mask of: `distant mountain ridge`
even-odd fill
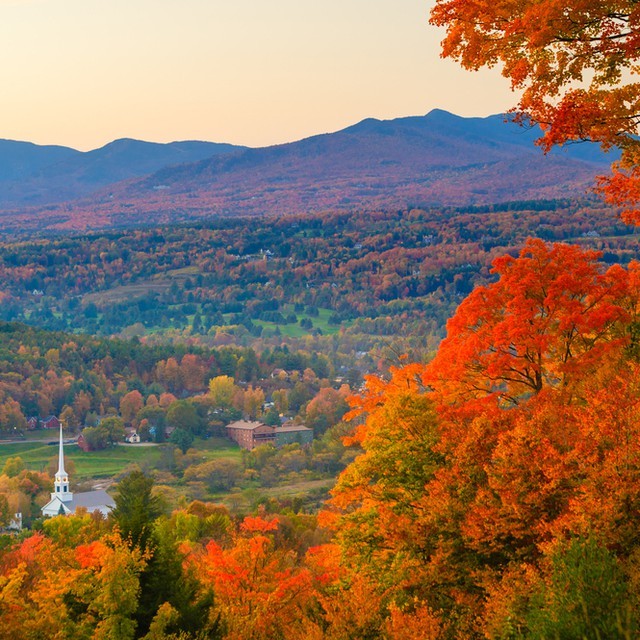
[[[545,155],[533,142],[541,135],[540,129],[519,126],[498,115],[481,118],[465,118],[437,109],[425,115],[383,120],[369,118],[337,132],[313,136],[299,141],[262,148],[195,142],[178,142],[165,145],[124,139],[85,154],[62,147],[41,148],[53,160],[48,163],[34,156],[28,163],[30,147],[11,147],[22,152],[20,170],[13,168],[7,175],[22,173],[19,181],[0,173],[0,206],[6,210],[0,217],[0,228],[8,228],[15,220],[34,228],[83,228],[180,221],[219,215],[262,215],[342,209],[363,209],[480,204],[507,201],[582,196],[613,159],[593,144],[570,145]],[[0,169],[7,164],[8,153],[0,140]]]
[[[46,204],[79,198],[107,185],[137,177],[141,177],[168,166],[198,161],[215,155],[246,148],[230,144],[195,141],[185,141],[166,143],[156,143],[124,138],[111,142],[100,148],[85,153],[68,147],[36,145],[31,143],[6,140],[0,140],[0,205]]]
[[[0,139],[0,183],[18,179],[24,179],[50,165],[67,160],[80,152],[68,147],[49,145],[39,145],[29,142],[24,142],[4,139]]]

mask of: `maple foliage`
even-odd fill
[[[635,2],[606,0],[597,3],[580,0],[527,0],[516,3],[506,0],[494,2],[471,2],[467,0],[437,0],[431,14],[431,23],[447,28],[441,55],[455,58],[467,69],[500,65],[504,76],[510,79],[513,88],[521,93],[518,108],[521,114],[541,124],[545,134],[539,142],[547,151],[552,145],[584,140],[598,141],[606,149],[614,146],[621,149],[622,156],[613,166],[613,175],[600,179],[600,188],[611,202],[624,207],[623,216],[628,222],[640,223],[640,169],[638,163],[640,148],[637,137],[640,120],[640,83],[637,78],[640,55],[640,10]]]
[[[122,639],[134,638],[136,625],[131,616],[136,607],[139,588],[139,575],[145,564],[145,558],[138,551],[131,551],[119,536],[110,534],[99,540],[73,547],[64,547],[41,535],[37,534],[25,540],[14,550],[3,558],[0,580],[0,636],[8,638],[51,637]]]
[[[384,573],[390,581],[398,578],[394,575],[397,553],[420,547],[422,537],[417,524],[419,514],[415,507],[438,464],[438,457],[433,451],[438,438],[436,427],[436,415],[420,381],[422,365],[409,365],[399,368],[392,368],[390,381],[372,377],[367,378],[367,390],[363,395],[350,398],[353,409],[347,416],[352,419],[366,413],[367,419],[356,428],[353,436],[346,438],[347,443],[357,444],[365,450],[341,475],[332,493],[331,506],[342,511],[337,537],[354,562],[362,561],[362,572]]]
[[[630,342],[629,328],[637,314],[638,282],[638,265],[634,262],[627,271],[615,265],[604,271],[597,260],[598,254],[565,244],[547,245],[539,240],[529,240],[518,257],[505,256],[494,260],[493,273],[500,275],[497,283],[475,289],[463,302],[447,325],[448,336],[442,343],[424,378],[443,398],[449,396],[456,402],[493,394],[513,403],[545,388],[558,388],[572,380],[582,379],[601,366],[606,353],[618,352]]]
[[[539,598],[562,602],[562,588],[551,583],[553,558],[567,553],[562,541],[574,538],[586,554],[591,544],[616,550],[609,559],[613,584],[600,583],[596,588],[616,592],[615,615],[602,616],[602,637],[626,637],[613,629],[639,592],[620,575],[636,573],[638,541],[635,519],[640,507],[640,432],[637,426],[640,395],[636,337],[638,322],[638,266],[603,268],[595,253],[568,246],[529,241],[517,259],[509,256],[494,262],[499,281],[472,293],[461,305],[434,360],[427,365],[413,364],[391,370],[390,380],[370,377],[363,395],[350,399],[354,409],[349,417],[363,419],[349,440],[365,450],[341,475],[322,521],[332,529],[349,565],[372,581],[371,592],[379,597],[387,631],[400,615],[409,617],[406,626],[424,617],[438,638],[509,637],[509,628],[525,637],[545,637],[534,630],[542,625],[553,638],[554,618],[543,615]],[[564,623],[586,628],[596,616],[596,595],[580,592],[589,604],[572,612]],[[632,617],[618,628],[632,629],[636,619]],[[562,581],[576,580],[575,575],[564,575]]]
[[[518,257],[507,256],[494,262],[497,281],[471,294],[448,325],[448,335],[431,364],[406,363],[390,369],[388,378],[368,376],[363,392],[349,398],[351,428],[344,440],[358,449],[352,462],[340,476],[317,522],[333,535],[318,531],[314,515],[268,514],[265,508],[237,520],[222,507],[197,502],[167,518],[151,511],[144,522],[156,543],[135,545],[86,515],[47,520],[42,531],[0,549],[0,636],[12,637],[197,638],[321,640],[425,638],[431,640],[578,637],[632,639],[640,628],[640,538],[637,525],[640,503],[640,358],[639,345],[640,269],[636,263],[606,268],[595,253],[572,246],[529,241]],[[146,626],[135,623],[140,604],[154,592]],[[169,555],[174,560],[157,574],[164,582],[143,580],[151,567],[163,568]]]
[[[257,516],[244,518],[231,544],[227,549],[214,541],[208,543],[202,555],[194,555],[192,559],[204,579],[205,584],[209,583],[213,586],[216,597],[215,609],[222,617],[223,624],[226,628],[225,638],[232,640],[280,638],[291,635],[300,621],[312,595],[311,573],[296,562],[295,555],[290,551],[276,547],[272,533],[278,529],[278,521]]]

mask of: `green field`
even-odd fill
[[[259,325],[266,329],[273,331],[278,327],[282,336],[298,338],[311,334],[310,330],[302,328],[299,323],[300,319],[309,319],[313,324],[313,328],[321,330],[324,335],[330,335],[338,332],[341,327],[346,328],[353,323],[349,321],[337,325],[329,324],[328,319],[333,313],[332,309],[320,308],[318,316],[313,316],[303,313],[297,313],[298,323],[292,324],[281,324],[255,319],[251,321],[255,324]],[[288,313],[293,311],[293,305],[284,305],[284,313]]]
[[[65,458],[74,462],[76,479],[105,478],[117,475],[131,465],[137,464],[142,467],[151,468],[157,467],[162,459],[164,445],[143,446],[129,445],[131,446],[119,445],[112,448],[93,452],[84,452],[75,444],[65,445]],[[45,471],[51,460],[57,459],[58,451],[57,446],[39,442],[20,442],[8,444],[0,444],[0,470],[9,457],[20,456],[30,470]],[[210,439],[205,441],[197,440],[193,446],[202,452],[203,459],[223,458],[240,459],[241,453],[239,447],[223,439]],[[52,435],[51,443],[56,440]]]

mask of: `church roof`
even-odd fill
[[[75,513],[78,508],[85,508],[88,512],[99,511],[105,514],[116,506],[112,497],[105,490],[96,490],[87,492],[77,493],[73,494],[73,499],[68,501],[62,502],[57,496],[52,498],[42,509],[42,512],[46,514],[53,514],[54,511],[57,516],[61,504],[63,505],[65,513]]]
[[[41,508],[43,514],[48,515],[59,514],[60,506],[62,506],[65,513],[71,512],[70,511],[69,507],[71,503],[69,502],[65,503],[60,500],[57,496],[54,496],[48,503]]]
[[[74,512],[78,507],[83,507],[90,511],[94,508],[101,507],[106,507],[111,508],[115,507],[115,503],[112,497],[104,490],[96,490],[87,492],[73,494],[73,500],[68,503]]]

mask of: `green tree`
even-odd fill
[[[227,491],[233,487],[241,475],[242,469],[240,464],[232,460],[219,459],[221,460],[211,460],[198,465],[192,465],[185,470],[184,477],[185,481],[198,481],[206,483],[210,491]]]
[[[112,517],[123,537],[132,548],[136,547],[148,554],[148,562],[140,577],[140,595],[135,617],[139,636],[146,634],[161,608],[168,602],[178,615],[167,622],[164,632],[177,634],[182,631],[195,635],[199,632],[207,632],[206,638],[218,638],[217,624],[209,622],[207,613],[212,604],[212,593],[207,589],[201,590],[194,575],[183,568],[182,558],[175,541],[168,534],[162,524],[166,520],[159,519],[163,510],[158,497],[153,495],[153,480],[139,471],[134,471],[120,481],[115,499],[116,506],[112,512]]]
[[[166,420],[168,426],[185,430],[195,434],[200,432],[203,425],[200,417],[194,406],[189,402],[185,400],[178,400],[171,404],[167,411]]]
[[[598,640],[606,638],[611,640],[637,637],[639,618],[628,597],[625,576],[615,557],[607,548],[593,540],[575,539],[558,547],[551,556],[547,579],[543,580],[531,599],[530,608],[526,616],[527,636],[533,640],[543,640],[547,638],[561,638],[587,640]]]
[[[191,327],[191,331],[193,334],[202,333],[203,329],[202,320],[200,312],[198,311],[195,312]]]
[[[2,474],[7,476],[11,478],[17,476],[25,467],[24,462],[20,456],[8,457],[2,470]]]
[[[278,426],[281,424],[280,415],[278,411],[275,406],[269,409],[263,416],[262,420],[266,425],[273,426]]]
[[[97,427],[87,427],[82,431],[82,435],[86,443],[89,450],[94,451],[105,449],[108,445],[108,432],[103,427],[99,426]]]
[[[108,444],[111,445],[115,444],[124,440],[125,433],[123,420],[117,417],[110,417],[102,420],[100,423],[99,427],[105,431]]]
[[[148,405],[141,409],[136,415],[136,420],[140,422],[145,419],[147,420],[150,426],[157,426],[159,425],[164,426],[165,422],[165,412],[163,408],[156,404],[157,405]]]
[[[153,480],[140,471],[135,471],[124,477],[118,484],[114,500],[116,505],[111,514],[113,520],[117,526],[123,538],[127,540],[130,546],[146,549],[150,542],[153,529],[153,521],[162,514],[162,506],[158,497],[152,494]]]
[[[0,494],[0,526],[5,526],[9,524],[13,516],[13,513],[10,507],[8,499],[4,494]]]
[[[231,406],[233,401],[234,396],[238,388],[235,383],[232,377],[225,375],[220,376],[216,376],[209,381],[209,390],[208,395],[211,402],[215,407],[226,408]]]
[[[183,454],[190,448],[194,440],[194,436],[192,432],[182,428],[176,428],[171,434],[169,438],[169,442],[176,445],[181,450]]]

